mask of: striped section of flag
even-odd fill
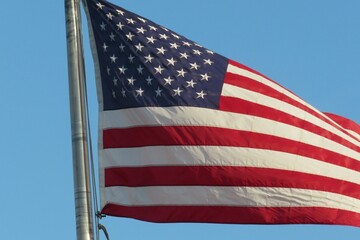
[[[219,110],[181,107],[163,108],[147,108],[120,110],[102,113],[104,149],[103,158],[107,160],[104,166],[105,195],[110,204],[105,205],[104,213],[123,212],[140,219],[163,222],[181,221],[261,223],[324,223],[347,224],[359,226],[360,208],[360,175],[359,141],[350,133],[332,120],[275,83],[232,62],[229,66]]]
[[[102,213],[110,215],[126,217],[155,222],[197,222],[282,224],[287,223],[360,225],[360,127],[354,122],[333,114],[322,113],[288,90],[254,70],[221,56],[205,49],[185,38],[132,13],[103,1],[88,0],[94,56],[98,79],[100,104],[99,131],[99,158]],[[111,41],[105,43],[108,63],[100,56],[103,32],[113,21],[112,11],[121,13],[115,23],[123,22],[132,25],[135,18],[139,23],[121,45],[131,49],[133,44],[137,47],[124,55],[135,56],[143,66],[132,66],[127,60],[119,66],[121,74],[110,67],[118,60],[110,51]],[[157,55],[144,53],[145,59],[139,52],[147,48],[152,49],[153,36],[143,34],[150,31],[162,31],[156,39],[161,42]],[[132,73],[143,85],[134,86],[135,77],[123,73],[131,68],[135,68]],[[200,52],[209,54],[202,65],[196,63]],[[194,87],[196,75],[201,86],[193,92],[187,89]],[[138,37],[140,44],[144,38],[151,39],[143,46],[133,41]],[[124,26],[120,25],[117,37],[121,38]],[[189,62],[184,60],[184,52],[189,52]],[[210,76],[214,76],[216,84],[205,85],[212,80]],[[154,66],[150,65],[152,58],[158,61]],[[168,71],[169,77],[162,75],[160,71]],[[163,55],[166,49],[173,55]],[[101,12],[105,17],[96,20]],[[164,36],[173,36],[171,42]],[[193,50],[187,46],[197,46]],[[125,82],[119,87],[123,77]],[[202,69],[207,72],[195,72]],[[191,80],[185,77],[191,74]],[[152,89],[154,83],[157,88]]]

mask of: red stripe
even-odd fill
[[[124,148],[150,146],[174,146],[178,145],[197,146],[223,146],[246,147],[252,148],[273,150],[277,151],[290,153],[315,159],[334,164],[358,171],[360,168],[360,162],[349,157],[324,149],[300,142],[286,139],[280,137],[252,132],[220,128],[210,127],[182,126],[157,126],[155,127],[138,127],[123,129],[108,129],[103,131],[103,145],[104,149],[111,148]]]
[[[221,97],[219,109],[225,111],[243,114],[261,117],[294,126],[308,131],[343,145],[355,151],[360,152],[360,147],[339,136],[312,123],[273,108],[265,106],[255,103],[247,101],[242,99],[231,97]]]
[[[122,167],[105,169],[105,187],[118,186],[138,187],[151,186],[240,186],[263,187],[274,187],[295,188],[317,190],[331,192],[349,196],[355,198],[360,199],[360,192],[353,190],[360,188],[359,184],[344,181],[317,175],[285,170],[263,168],[247,167],[223,166],[153,166],[149,167]]]
[[[341,128],[325,117],[317,112],[300,103],[284,94],[264,84],[247,77],[227,72],[225,76],[224,82],[231,85],[239,87],[271,97],[292,105],[309,113],[321,120],[329,124],[335,128],[339,130],[345,134],[352,137],[348,132]],[[283,88],[280,84],[279,86]]]
[[[360,214],[344,210],[318,207],[237,207],[215,206],[145,206],[133,207],[111,204],[107,204],[103,209],[101,213],[114,216],[134,218],[140,220],[152,222],[194,222],[217,223],[263,224],[332,224],[356,226],[360,227]]]

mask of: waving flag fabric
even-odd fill
[[[228,59],[182,36],[147,19],[105,1],[86,0],[97,80],[99,107],[99,154],[101,201],[102,213],[154,222],[258,223],[265,224],[304,223],[337,224],[360,226],[360,127],[354,122],[332,114],[323,114],[294,94],[263,75],[243,65]]]

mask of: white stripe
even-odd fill
[[[346,129],[346,131],[347,131],[360,141],[360,135],[356,132],[352,130]]]
[[[139,187],[135,188],[121,187],[109,187],[105,189],[107,203],[113,203],[128,206],[222,206],[236,206],[259,207],[322,207],[346,210],[358,213],[360,213],[360,200],[339,194],[328,192],[312,190],[289,188],[246,187],[231,187],[197,186],[191,186],[167,187],[162,186],[158,187]]]
[[[336,128],[311,114],[305,111],[290,104],[268,96],[255,92],[228,84],[224,84],[223,90],[221,95],[231,97],[242,99],[281,111],[285,113],[304,120],[314,124],[339,136],[360,147],[360,142],[349,136],[345,134]]]
[[[319,114],[326,118],[331,119],[315,108],[285,88],[277,84],[262,76],[244,69],[238,67],[230,64],[228,66],[227,72],[228,72],[242,76],[246,77],[270,87],[282,93],[296,101],[300,103]],[[343,127],[342,126],[335,122],[333,123],[339,127]]]
[[[112,111],[100,112],[100,122],[105,125],[101,126],[103,129],[116,128],[125,128],[139,126],[208,126],[255,132],[279,137],[305,143],[318,147],[327,149],[355,159],[360,160],[360,153],[346,147],[340,144],[315,134],[290,125],[254,116],[220,111],[202,108],[188,107],[169,107],[165,108],[155,107],[146,107],[148,108],[125,109]]]
[[[107,149],[103,150],[104,158],[108,160],[100,163],[102,169],[116,167],[131,167],[154,166],[230,166],[267,168],[284,170],[307,173],[351,182],[356,184],[360,184],[360,172],[349,169],[298,155],[268,150],[248,148],[225,147],[211,146],[154,146],[149,147],[122,149]]]

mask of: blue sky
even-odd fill
[[[0,226],[2,239],[76,239],[69,106],[66,49],[64,1],[31,0],[3,1],[0,11],[0,77],[1,81],[0,90],[0,145],[1,152],[0,163],[1,211]],[[291,90],[320,110],[339,114],[360,123],[360,84],[358,72],[360,68],[360,0],[292,0],[225,0],[221,1],[209,0],[135,0],[131,1],[113,0],[112,2],[169,28],[219,53],[259,71]],[[112,239],[263,239],[328,239],[357,239],[360,235],[360,229],[354,227],[302,225],[265,226],[257,225],[185,224],[155,224],[126,219],[106,217],[101,223],[107,227]],[[85,17],[83,17],[84,43],[93,140],[96,147],[97,117],[97,103],[94,79],[94,72],[89,44]]]

